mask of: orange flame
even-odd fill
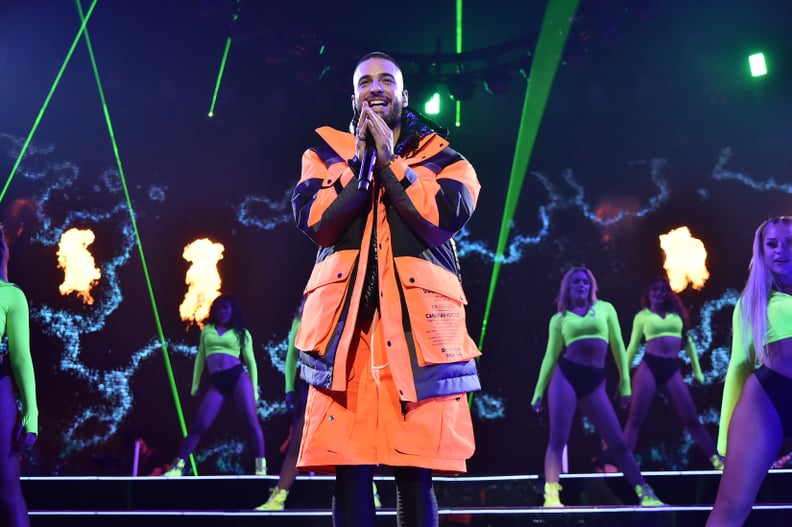
[[[664,267],[668,275],[670,286],[676,292],[682,291],[690,284],[694,289],[699,290],[703,287],[710,275],[706,265],[707,252],[702,241],[692,237],[689,227],[683,226],[668,232],[659,236],[661,247],[665,253]]]
[[[211,302],[220,295],[221,279],[216,265],[223,257],[224,246],[204,238],[196,240],[184,247],[183,258],[192,264],[186,273],[185,282],[189,287],[179,308],[181,319],[186,322],[188,327],[193,324],[203,327],[202,321],[208,316]]]
[[[64,269],[64,281],[59,287],[59,291],[64,296],[75,291],[85,304],[93,304],[94,300],[90,293],[91,288],[95,285],[101,277],[101,271],[95,267],[95,261],[93,256],[86,248],[95,241],[95,234],[89,229],[82,229],[72,228],[62,233],[57,254],[58,258],[58,268]]]

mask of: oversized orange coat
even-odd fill
[[[376,173],[372,191],[358,191],[358,178],[347,160],[355,156],[356,140],[352,134],[326,127],[316,130],[326,144],[306,151],[302,160],[302,176],[291,199],[297,226],[319,246],[315,265],[304,291],[305,299],[302,322],[294,342],[300,352],[302,377],[313,386],[340,392],[346,388],[346,361],[358,314],[372,239],[376,235],[379,304],[388,358],[401,401],[414,402],[428,398],[468,392],[481,389],[474,359],[481,354],[467,332],[465,313],[466,299],[460,279],[460,270],[453,237],[466,223],[474,211],[480,188],[473,166],[451,147],[444,138],[428,129],[403,131],[402,152],[397,146],[397,159]]]

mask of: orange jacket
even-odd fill
[[[429,129],[406,131],[404,126],[396,160],[376,173],[371,191],[358,191],[358,178],[347,160],[355,156],[355,135],[325,127],[316,130],[327,145],[306,150],[302,160],[302,176],[291,198],[297,226],[320,246],[314,268],[304,291],[305,299],[302,323],[295,339],[302,363],[301,375],[308,383],[332,390],[346,389],[346,363],[362,293],[373,232],[376,236],[379,303],[388,360],[402,400],[411,401],[481,389],[474,360],[480,353],[467,332],[465,317],[466,298],[459,277],[459,265],[452,236],[466,224],[475,208],[480,186],[471,164],[449,146],[446,140]]]

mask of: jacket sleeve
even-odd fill
[[[644,336],[643,325],[644,327],[644,310],[640,311],[634,316],[632,330],[628,346],[626,350],[627,362],[628,367],[632,366],[640,344]]]
[[[738,401],[747,378],[755,369],[755,351],[749,331],[749,341],[745,343],[743,335],[743,327],[744,321],[740,302],[739,300],[734,309],[732,324],[732,337],[731,354],[724,385],[717,446],[719,454],[726,456],[729,425],[735,407]]]
[[[703,372],[702,372],[696,347],[691,337],[688,334],[685,344],[684,348],[691,362],[691,366],[694,374],[694,376],[699,383],[703,383],[704,379]]]
[[[563,336],[561,330],[561,313],[558,313],[551,318],[548,329],[548,340],[545,354],[541,364],[539,376],[531,402],[532,406],[537,404],[541,400],[549,382],[552,374],[564,348]]]
[[[14,297],[7,312],[6,333],[8,338],[9,356],[13,377],[22,402],[22,424],[26,433],[38,433],[38,412],[35,376],[30,347],[29,314],[28,302],[23,292],[15,286],[12,285]]]
[[[191,391],[191,395],[196,395],[200,387],[201,376],[204,369],[206,357],[206,352],[204,340],[205,334],[208,326],[205,326],[200,335],[199,340],[199,348],[195,359]]]
[[[447,241],[467,223],[475,209],[480,189],[480,184],[472,165],[463,157],[448,147],[432,158],[437,162],[412,167],[399,157],[378,172],[377,176],[396,211],[411,231],[430,247],[436,247]]]
[[[295,317],[293,320],[288,339],[288,345],[286,354],[284,371],[285,381],[285,392],[288,393],[295,390],[295,382],[297,373],[298,353],[295,344],[295,338],[300,325],[300,318]]]
[[[608,307],[607,316],[607,322],[609,334],[609,343],[619,374],[619,392],[622,397],[631,396],[631,383],[629,375],[629,366],[617,314],[614,307],[610,304],[606,303]]]
[[[245,330],[245,343],[240,352],[240,356],[242,361],[246,367],[253,387],[255,400],[258,400],[259,395],[257,366],[255,358],[252,337],[248,330]]]
[[[292,195],[292,207],[295,220],[299,229],[321,247],[330,247],[339,239],[362,208],[370,204],[370,193],[358,191],[357,176],[344,160],[338,157],[325,162],[314,149],[309,149],[302,156],[302,175]]]

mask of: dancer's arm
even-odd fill
[[[11,285],[12,297],[9,310],[6,315],[6,333],[8,337],[9,356],[12,372],[22,403],[22,424],[26,433],[33,434],[38,434],[38,413],[35,376],[30,348],[29,311],[27,299],[21,289]]]
[[[704,378],[703,373],[700,366],[698,354],[694,343],[691,337],[688,334],[686,343],[684,348],[690,358],[691,364],[695,378],[699,383],[704,383]]]
[[[726,375],[723,393],[718,440],[717,446],[719,454],[726,456],[728,431],[731,417],[738,401],[747,378],[753,371],[755,367],[755,354],[752,341],[744,342],[743,329],[743,320],[741,304],[739,300],[734,309],[732,325],[732,341],[730,361]]]
[[[531,403],[535,410],[538,410],[541,405],[544,392],[548,384],[553,371],[559,359],[564,348],[563,337],[561,331],[561,323],[562,313],[556,313],[550,320],[548,331],[548,340],[545,354],[541,365],[539,377],[534,392]]]
[[[240,356],[247,369],[254,391],[254,398],[257,402],[259,396],[258,379],[257,366],[254,354],[252,339],[252,337],[248,330],[245,330],[245,344],[241,350]]]

